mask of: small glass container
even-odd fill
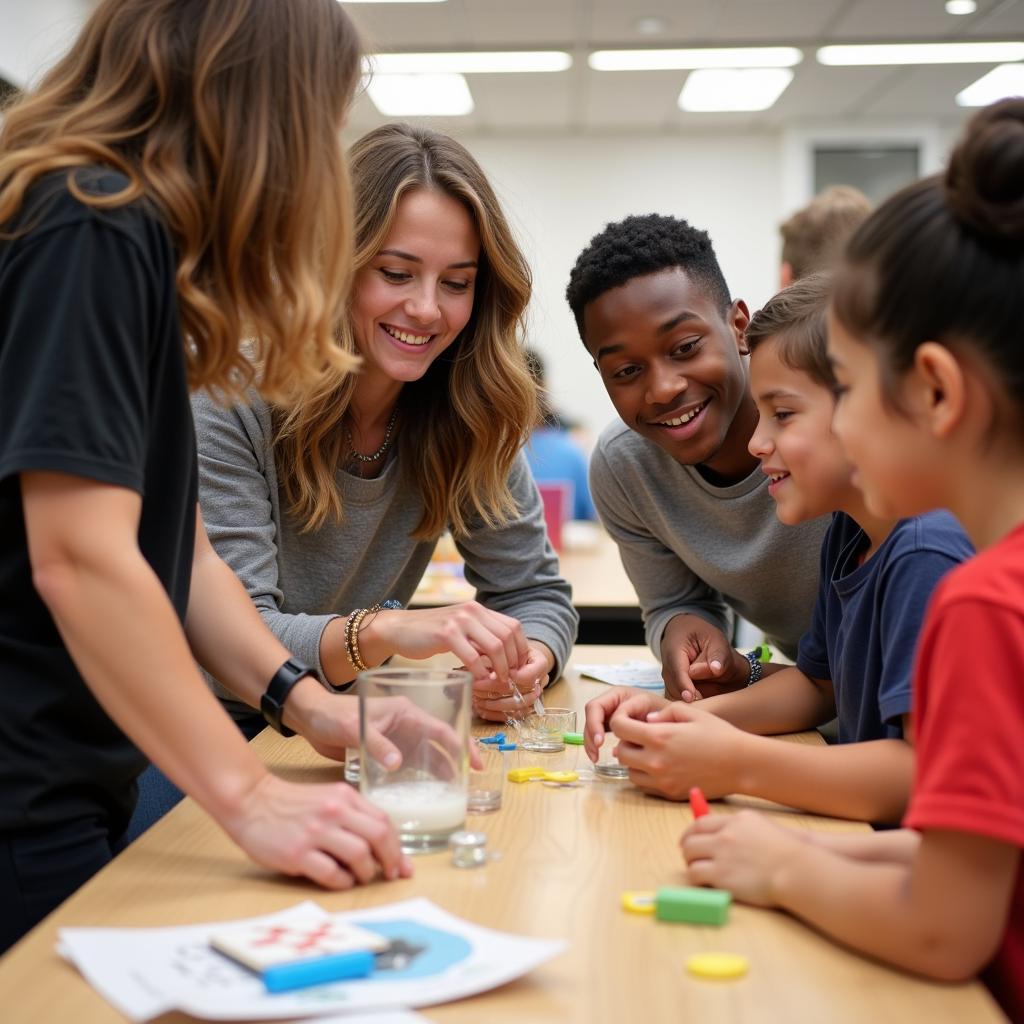
[[[487,863],[489,857],[486,846],[487,842],[487,835],[481,832],[460,830],[452,834],[449,838],[449,847],[452,852],[452,865],[458,868],[473,868],[482,866]]]
[[[532,712],[524,717],[520,725],[518,740],[520,747],[528,751],[536,751],[548,753],[562,751],[565,747],[562,734],[576,732],[576,711],[563,708],[548,708],[542,713]]]
[[[629,775],[629,770],[627,766],[621,764],[613,753],[617,745],[617,738],[611,733],[606,731],[603,742],[599,750],[598,759],[594,766],[594,770],[597,776],[609,779],[627,779]]]
[[[514,745],[503,744],[499,745],[481,743],[477,741],[476,746],[481,762],[480,769],[470,767],[468,782],[467,801],[467,812],[472,813],[484,813],[497,810],[501,807],[506,768],[507,756],[501,747]]]

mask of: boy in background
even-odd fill
[[[869,199],[857,189],[846,185],[836,185],[825,189],[807,205],[790,216],[780,227],[782,246],[780,274],[780,287],[785,288],[797,280],[809,274],[830,269],[836,262],[847,240],[872,211],[872,205]]]

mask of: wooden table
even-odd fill
[[[882,966],[843,949],[784,914],[734,905],[729,923],[721,929],[661,923],[620,910],[620,892],[686,882],[676,840],[691,817],[686,806],[645,797],[625,782],[594,782],[574,789],[507,784],[501,811],[469,818],[471,826],[485,830],[502,859],[472,871],[455,870],[446,854],[417,858],[414,879],[331,894],[299,881],[270,876],[251,864],[189,799],[176,808],[0,960],[0,1017],[6,1023],[103,1024],[123,1020],[54,950],[58,925],[156,926],[219,920],[275,911],[311,897],[331,912],[368,906],[424,895],[449,911],[480,924],[515,933],[568,939],[567,952],[518,981],[476,998],[425,1010],[428,1019],[445,1024],[480,1022],[615,1024],[675,1022],[850,1022],[985,1022],[1003,1019],[983,986],[935,984]],[[339,779],[341,767],[318,756],[300,739],[287,741],[268,729],[253,742],[276,772],[295,781]],[[689,954],[712,949],[743,953],[751,962],[747,978],[726,984],[689,978],[683,966]],[[605,687],[578,679],[570,666],[567,679],[550,688],[547,703],[578,706]],[[772,812],[796,828],[863,832],[868,826],[779,810]],[[646,656],[643,648],[579,647],[573,657],[580,662],[603,662]],[[821,742],[815,733],[788,738],[797,742]],[[730,813],[729,805],[718,803],[716,813]]]

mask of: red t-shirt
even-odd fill
[[[917,757],[913,794],[903,825],[916,830],[943,829],[968,832],[1024,848],[1024,526],[1020,526],[1002,540],[951,572],[937,587],[923,627],[914,674],[913,722]],[[1024,874],[1019,867],[1000,950],[982,976],[1011,1020],[1024,1022]]]

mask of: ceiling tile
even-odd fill
[[[605,124],[628,128],[643,128],[656,127],[672,120],[677,112],[676,101],[685,77],[685,72],[597,72],[588,70],[585,74],[585,85],[582,107],[583,124],[592,127]]]
[[[516,48],[531,46],[564,48],[572,45],[577,36],[578,18],[576,0],[466,0],[460,4],[464,9],[466,28],[476,46],[494,46]]]
[[[923,39],[957,38],[966,32],[969,17],[949,15],[944,11],[944,0],[850,0],[832,28],[832,35],[835,39],[878,40],[890,39],[896,41]]]
[[[511,129],[569,127],[572,120],[572,103],[573,89],[571,72],[533,75],[467,75],[476,106],[477,117],[482,127],[496,129],[507,128]]]
[[[363,34],[368,50],[373,51],[460,48],[464,48],[473,44],[464,15],[462,0],[453,2],[430,4],[365,4],[346,5],[346,10]]]
[[[865,106],[863,113],[870,116],[921,117],[966,118],[970,112],[967,108],[957,107],[954,96],[967,85],[976,80],[988,69],[988,65],[959,65],[955,66],[929,66],[898,69],[891,77],[886,90]]]
[[[975,38],[990,38],[1009,37],[1024,38],[1024,4],[1019,0],[1011,0],[1007,3],[1002,0],[982,0],[976,15],[970,18],[965,35]]]

